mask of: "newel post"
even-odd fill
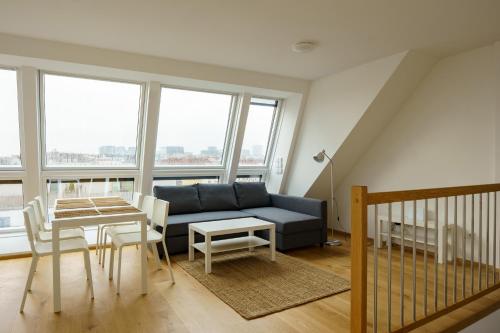
[[[367,326],[367,186],[353,186],[351,193],[351,333],[365,333]]]

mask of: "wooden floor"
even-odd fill
[[[51,258],[42,258],[34,279],[32,291],[28,296],[24,314],[18,312],[31,258],[0,260],[0,332],[226,332],[350,332],[350,291],[248,322],[175,264],[175,255],[172,259],[177,284],[173,285],[168,281],[168,272],[165,266],[159,271],[155,270],[154,260],[149,260],[150,293],[146,297],[139,296],[139,252],[132,246],[124,251],[121,296],[116,296],[114,282],[107,280],[107,271],[98,266],[95,255],[91,257],[96,298],[91,302],[85,278],[82,254],[62,255],[62,290],[63,312],[57,315],[52,313],[51,279]],[[290,255],[350,279],[350,245],[348,240],[342,247],[309,248],[286,253]],[[491,307],[491,299],[498,304],[499,294],[490,296],[490,303],[482,299],[483,304],[470,304],[476,306],[457,314],[451,313],[437,326],[426,326],[420,331],[429,332],[445,331],[466,315],[470,316],[487,306]],[[395,274],[393,279],[398,280],[400,275]],[[386,288],[382,284],[380,293]]]

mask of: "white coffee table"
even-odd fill
[[[275,224],[251,217],[245,218],[195,223],[189,224],[189,261],[194,261],[194,248],[205,254],[205,273],[211,273],[211,254],[241,249],[249,249],[249,251],[253,251],[255,247],[269,245],[271,261],[275,261]],[[231,238],[220,240],[212,241],[213,236],[233,234],[247,232],[249,236]],[[269,230],[269,241],[254,235],[255,230]],[[195,232],[205,236],[205,242],[195,243],[194,238]]]

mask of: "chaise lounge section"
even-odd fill
[[[254,217],[271,222],[276,223],[276,248],[281,251],[318,244],[322,245],[327,239],[327,225],[326,202],[321,200],[268,193],[264,183],[240,183],[236,182],[232,184],[199,184],[188,186],[154,186],[154,193],[157,198],[170,202],[170,207],[166,237],[167,248],[170,254],[188,252],[188,225],[192,223],[249,217]],[[267,232],[262,232],[259,236],[269,239]],[[196,235],[196,242],[203,241],[200,235]]]

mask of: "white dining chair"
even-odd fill
[[[46,229],[42,227],[45,222],[39,212],[39,208],[38,201],[34,200],[27,204],[33,208],[34,221],[39,230],[37,236],[37,240],[43,242],[52,242],[52,231],[45,231]],[[83,228],[72,228],[70,229],[61,229],[59,235],[60,233],[60,239],[83,238],[85,238],[85,234]]]
[[[38,240],[39,228],[35,221],[34,210],[33,206],[30,205],[23,210],[24,222],[32,254],[32,260],[20,308],[20,312],[23,312],[28,291],[31,291],[31,287],[35,271],[40,257],[52,255],[52,242],[42,242]],[[60,253],[83,252],[85,266],[87,278],[90,289],[92,299],[94,298],[94,294],[88,245],[85,239],[81,238],[64,239],[60,241]]]
[[[125,233],[140,232],[141,228],[141,223],[134,223],[132,224],[119,224],[111,225],[103,231],[104,233],[104,237],[103,244],[107,244],[107,239],[108,235],[112,240],[112,237],[116,235],[121,233]],[[153,211],[156,198],[153,196],[144,196],[142,204],[141,210],[147,214],[148,221],[152,220]],[[102,250],[102,267],[104,267],[105,263],[106,247],[104,246]],[[147,225],[147,230],[151,229],[151,225]]]
[[[151,229],[147,231],[147,243],[151,245],[158,269],[161,269],[157,246],[157,243],[162,243],[165,256],[167,262],[172,283],[175,283],[174,277],[165,241],[165,237],[167,226],[169,204],[167,201],[156,199],[154,204],[154,208],[151,223]],[[109,272],[109,279],[113,280],[114,252],[118,249],[118,261],[117,294],[120,293],[121,267],[122,259],[122,250],[124,246],[135,245],[141,243],[141,232],[132,232],[130,233],[126,233],[118,234],[112,239],[111,248]],[[158,226],[164,227],[162,233],[157,232],[153,227]]]
[[[103,253],[103,249],[105,249],[106,245],[104,241],[105,230],[111,226],[120,225],[125,225],[134,224],[137,222],[123,222],[119,223],[115,223],[105,224],[99,225],[97,230],[96,249],[96,255],[98,255],[100,265],[101,261],[104,268],[104,262],[102,262]],[[143,204],[143,198],[142,194],[138,192],[134,192],[132,201],[131,205],[136,208],[140,209]]]
[[[41,196],[38,196],[33,199],[35,216],[37,219],[37,223],[39,223],[40,229],[42,231],[47,232],[51,232],[51,225],[49,222],[48,216],[47,216],[44,204],[42,200]],[[84,227],[80,226],[76,228],[64,228],[67,229],[80,229],[84,232]]]
[[[49,221],[45,207],[42,199],[41,196],[38,196],[34,198],[35,203],[36,201],[35,214],[37,214],[38,213],[41,218],[44,222],[41,226],[41,230],[44,231],[50,231],[51,229],[49,222],[48,224]]]

